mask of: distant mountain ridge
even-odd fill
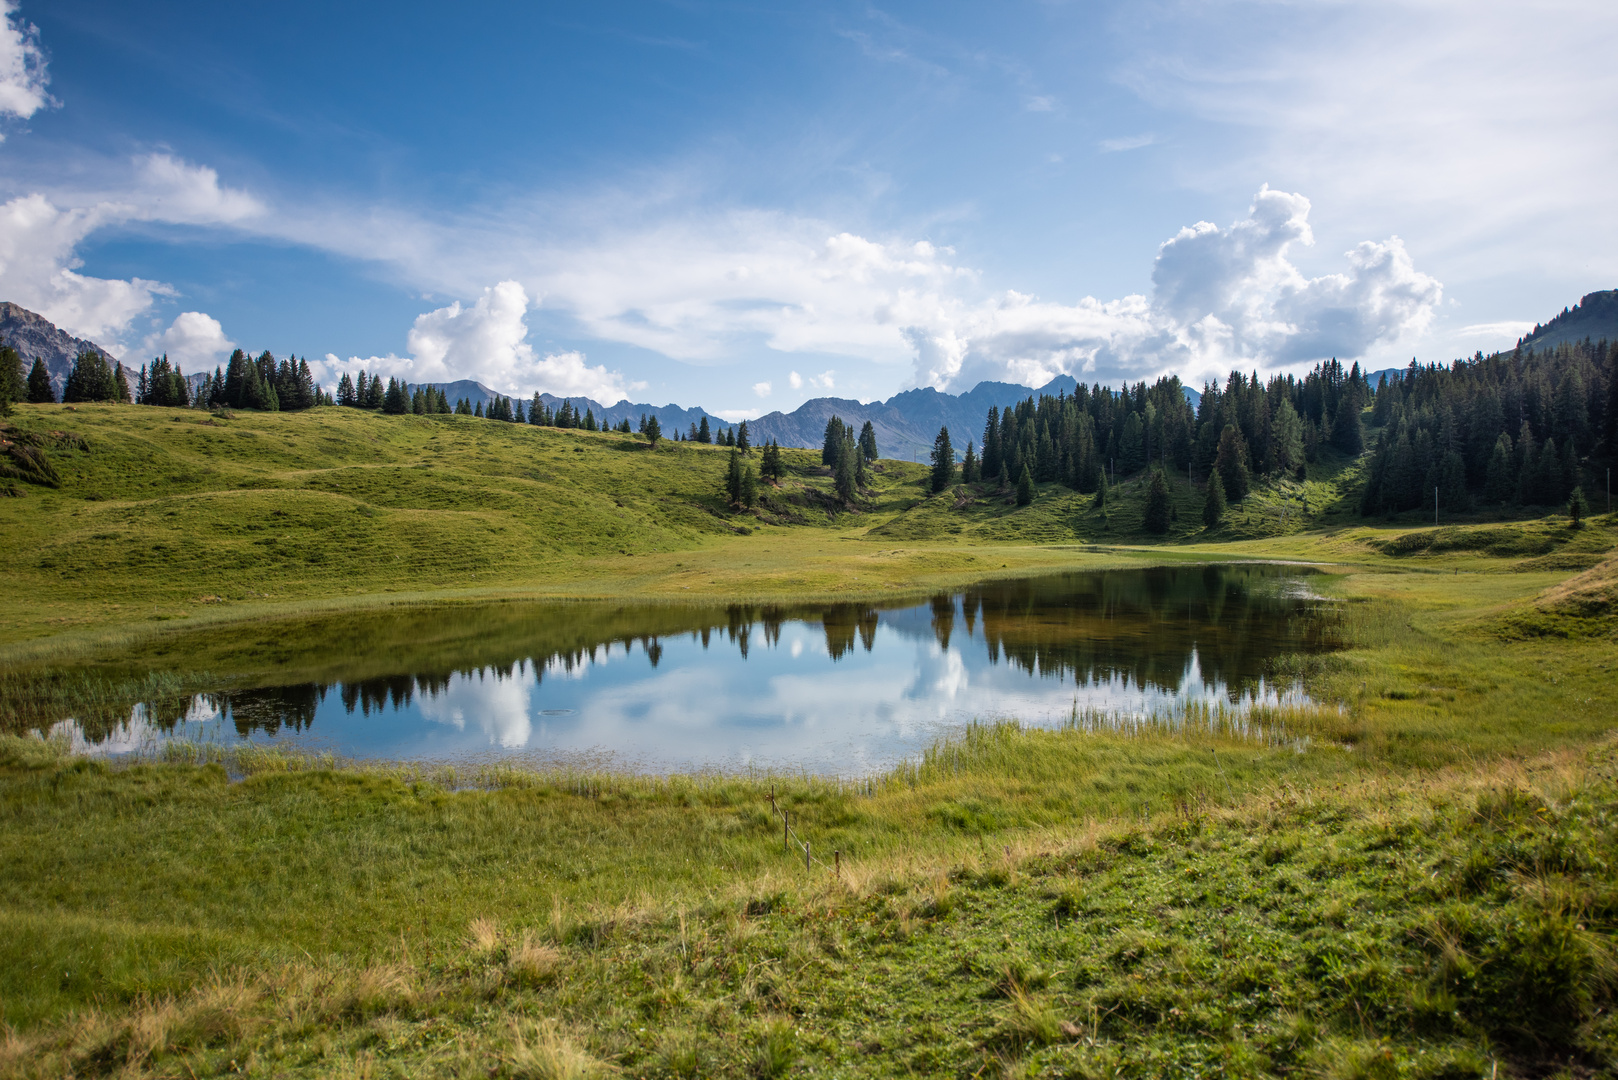
[[[88,350],[98,352],[110,362],[116,363],[118,358],[109,350],[89,340],[75,337],[60,329],[43,317],[12,302],[0,302],[0,343],[12,346],[22,356],[26,367],[30,367],[35,358],[42,359],[50,375],[54,393],[60,399],[74,360],[80,352]]]
[[[952,395],[928,387],[905,391],[884,401],[862,403],[856,400],[827,397],[808,400],[788,414],[778,411],[748,421],[750,437],[756,444],[773,439],[784,447],[817,448],[822,444],[826,423],[833,414],[857,428],[871,421],[883,457],[926,461],[940,427],[948,426],[958,451],[969,441],[978,441],[990,406],[1004,408],[1034,395],[1072,393],[1078,384],[1071,376],[1061,375],[1038,389],[1005,382],[982,382],[964,394]],[[711,425],[736,425],[699,407],[685,408],[675,404],[659,406],[622,400],[610,406],[587,397],[563,397],[541,393],[541,400],[552,410],[565,401],[581,412],[587,409],[599,420],[613,425],[626,417],[637,426],[642,415],[655,415],[665,433],[684,432],[707,416]],[[500,394],[477,381],[463,380],[429,384],[443,391],[451,404],[463,398],[486,405]]]
[[[1536,325],[1533,331],[1519,340],[1518,345],[1525,349],[1532,348],[1538,350],[1553,348],[1562,343],[1583,341],[1588,338],[1594,342],[1618,340],[1618,290],[1606,290],[1586,294],[1579,303],[1559,314],[1543,325]]]

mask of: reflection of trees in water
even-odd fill
[[[1334,622],[1308,603],[1284,595],[1278,585],[1292,574],[1281,568],[1210,566],[1075,575],[1031,581],[996,582],[965,591],[961,602],[968,619],[980,622],[991,662],[1002,660],[1031,673],[1071,674],[1077,682],[1093,682],[1124,674],[1137,685],[1178,692],[1194,651],[1205,683],[1226,685],[1234,696],[1258,681],[1269,658],[1289,653],[1319,651],[1335,646]]]

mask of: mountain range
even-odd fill
[[[785,447],[820,447],[827,421],[834,415],[857,428],[871,421],[883,457],[925,461],[940,428],[948,426],[958,453],[968,441],[979,440],[989,407],[1005,408],[1036,394],[1072,393],[1078,382],[1063,374],[1038,388],[1003,382],[984,381],[962,394],[947,394],[929,387],[904,391],[884,401],[862,403],[857,400],[825,397],[808,400],[789,413],[777,410],[747,422],[755,444],[773,439]],[[18,349],[28,363],[36,356],[43,359],[59,397],[74,357],[85,348],[97,351],[112,361],[117,359],[109,350],[58,329],[46,319],[13,303],[0,303],[0,340]],[[1522,346],[1542,349],[1584,338],[1618,340],[1618,289],[1589,293],[1579,302],[1520,340]],[[687,432],[706,416],[712,426],[734,426],[702,408],[621,401],[608,405],[589,398],[541,394],[541,400],[553,410],[565,400],[581,412],[587,409],[608,426],[627,418],[638,427],[641,416],[656,416],[665,433]],[[429,384],[443,391],[452,403],[463,399],[486,406],[500,394],[473,379]],[[1198,392],[1186,386],[1185,395],[1195,405],[1200,399]],[[1403,369],[1387,369],[1389,377],[1400,375]],[[1368,375],[1373,387],[1382,371]],[[203,375],[190,375],[194,386]]]

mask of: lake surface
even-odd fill
[[[1239,715],[1255,706],[1306,703],[1300,688],[1267,677],[1277,657],[1335,647],[1333,608],[1307,589],[1308,569],[1266,564],[1074,573],[983,584],[918,603],[702,607],[608,603],[521,603],[339,617],[288,627],[269,624],[171,643],[157,660],[173,668],[188,656],[218,680],[218,689],[161,705],[136,702],[97,723],[75,716],[57,725],[89,749],[118,754],[171,739],[291,745],[353,757],[399,760],[514,760],[601,765],[652,771],[765,768],[851,776],[890,766],[970,722],[1014,718],[1026,724],[1056,726],[1086,715],[1117,723],[1209,704]]]

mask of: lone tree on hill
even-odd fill
[[[933,493],[942,492],[952,482],[955,467],[954,454],[947,426],[941,428],[936,438],[931,455],[932,464],[931,481],[931,489]]]
[[[1214,471],[1210,476],[1202,513],[1204,524],[1209,530],[1218,526],[1226,510],[1226,503],[1224,486],[1218,471]]]
[[[1573,529],[1582,528],[1582,522],[1588,511],[1588,504],[1582,486],[1575,486],[1568,499],[1567,510]]]
[[[36,357],[28,377],[27,400],[33,404],[54,403],[56,399],[48,371],[41,359]]]
[[[655,449],[656,444],[662,436],[661,424],[654,413],[647,417],[644,433],[648,440],[650,447]]]
[[[1143,521],[1144,528],[1147,532],[1159,535],[1166,534],[1169,530],[1171,511],[1168,487],[1163,472],[1159,469],[1154,469],[1148,491]]]

